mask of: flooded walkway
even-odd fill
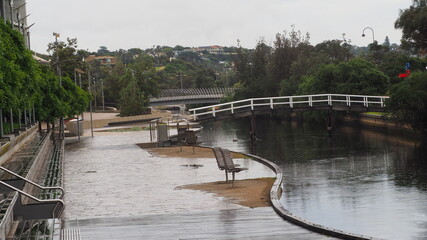
[[[183,185],[221,181],[225,179],[224,172],[218,169],[215,159],[209,158],[167,158],[154,156],[134,144],[148,141],[150,135],[147,131],[108,134],[96,133],[94,138],[82,138],[82,141],[70,143],[66,147],[64,179],[66,208],[65,213],[65,228],[80,228],[82,239],[222,239],[226,238],[269,239],[282,238],[288,234],[288,239],[322,239],[327,237],[313,233],[286,222],[275,214],[272,208],[257,208],[253,209],[239,205],[210,193],[200,191],[178,188]],[[249,159],[236,159],[235,163],[250,169],[236,175],[236,179],[245,179],[276,176],[268,167]],[[201,167],[195,168],[188,166],[196,164]]]

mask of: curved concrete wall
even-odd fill
[[[337,229],[331,228],[318,224],[309,221],[293,214],[288,210],[281,204],[280,200],[282,193],[283,173],[280,167],[279,167],[274,163],[268,160],[255,155],[242,153],[242,154],[252,158],[257,161],[267,166],[271,169],[276,173],[276,179],[270,192],[270,197],[274,210],[284,219],[309,230],[330,236],[343,239],[360,240],[379,240],[381,239],[345,232]]]

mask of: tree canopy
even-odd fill
[[[31,52],[26,49],[23,39],[21,34],[13,30],[7,25],[3,23],[0,23],[0,108],[5,109],[13,108],[22,109],[28,107],[34,103],[37,91],[39,79],[37,75],[37,64],[33,58]]]
[[[413,0],[413,3],[408,9],[402,10],[401,9],[399,17],[395,23],[395,28],[402,29],[402,43],[405,47],[410,48],[416,51],[427,51],[427,0]]]
[[[347,62],[342,62],[338,64],[330,64],[322,66],[316,71],[314,75],[305,76],[305,81],[300,85],[299,93],[304,94],[329,93],[344,94],[375,95],[384,95],[387,89],[388,77],[373,64],[365,60],[358,58],[354,58]]]
[[[390,92],[390,99],[387,104],[389,111],[393,112],[394,114],[400,121],[411,124],[415,128],[420,129],[424,129],[427,125],[427,72],[416,72],[402,82],[391,87]]]
[[[15,111],[32,108],[33,104],[36,108],[36,113],[39,120],[44,121],[52,121],[56,118],[75,115],[82,112],[87,108],[89,100],[89,95],[84,91],[78,87],[67,77],[63,78],[61,85],[59,79],[53,72],[49,66],[41,66],[34,60],[30,51],[26,49],[23,38],[21,34],[2,22],[0,24],[0,109],[14,109]]]

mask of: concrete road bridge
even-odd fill
[[[229,94],[233,94],[236,89],[234,88],[194,88],[192,89],[170,89],[162,90],[159,96],[150,98],[150,106],[172,105],[195,104],[212,104],[219,103],[222,98]]]

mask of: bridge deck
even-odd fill
[[[121,239],[232,239],[267,239],[271,240],[278,239],[308,240],[315,239],[334,239],[329,237],[313,233],[297,226],[286,222],[282,219],[269,207],[262,208],[213,211],[185,214],[167,214],[132,217],[101,218],[95,219],[73,220],[66,223],[65,227],[71,229],[80,227],[80,235],[82,239],[102,239],[106,240]]]
[[[277,110],[298,112],[311,111],[323,111],[328,110],[345,111],[368,112],[370,111],[381,112],[385,111],[385,101],[390,97],[384,96],[347,95],[339,94],[320,94],[316,95],[288,96],[279,97],[259,98],[254,98],[219,104],[191,109],[189,110],[193,116],[193,120],[203,121],[213,119],[217,119],[217,117],[240,117],[251,113],[260,114]]]

